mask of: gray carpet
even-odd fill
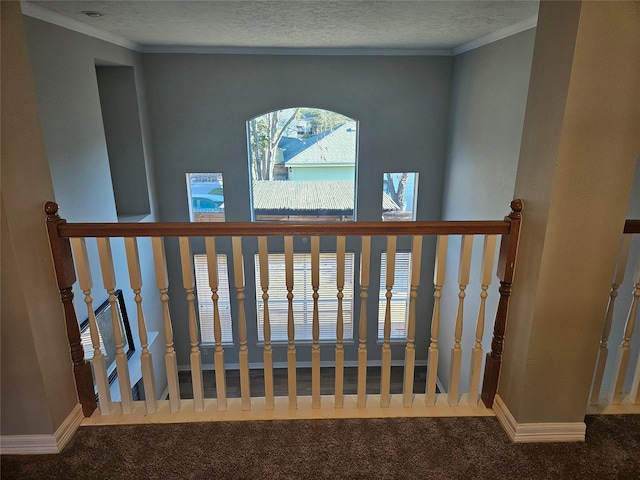
[[[81,427],[62,455],[2,456],[1,461],[1,479],[358,479],[640,479],[640,415],[587,416],[587,441],[583,443],[512,445],[494,417],[463,418],[373,419],[204,423],[137,426]]]

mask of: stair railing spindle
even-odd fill
[[[411,255],[411,272],[409,314],[407,328],[407,343],[405,349],[404,374],[403,391],[403,407],[411,407],[413,402],[414,371],[415,365],[415,342],[416,313],[417,291],[420,281],[420,273],[423,236],[413,236]]]
[[[194,269],[189,237],[179,237],[179,244],[183,283],[183,288],[185,289],[188,308],[188,318],[190,345],[190,363],[192,382],[192,388],[195,411],[204,411],[204,390],[202,370],[201,355],[199,344],[199,331],[195,307],[195,296],[194,292],[195,288]]]
[[[366,304],[368,296],[368,292],[370,272],[370,259],[371,237],[367,236],[362,236],[361,241],[360,282],[360,313],[358,359],[358,376],[357,399],[357,408],[366,408],[366,389],[367,367],[367,313]]]
[[[79,285],[85,296],[84,300],[86,304],[89,322],[90,335],[94,352],[92,361],[94,374],[98,393],[100,411],[101,415],[109,415],[111,412],[111,397],[105,358],[100,347],[100,339],[91,294],[91,290],[93,285],[85,238],[72,238],[71,242],[78,280]]]
[[[271,342],[271,331],[268,302],[269,298],[268,290],[269,288],[269,267],[267,237],[263,236],[258,238],[259,257],[260,269],[260,279],[264,312],[263,321],[264,353],[263,351],[265,391],[265,406],[267,410],[274,410],[274,405],[273,363],[273,354]]]
[[[215,344],[214,353],[214,361],[217,403],[217,407],[219,411],[223,411],[227,408],[226,385],[225,374],[224,351],[222,344],[222,334],[219,310],[219,296],[218,291],[219,287],[218,264],[218,259],[214,237],[205,237],[205,247],[207,258],[207,266],[209,282],[209,286],[212,293],[214,332],[214,340]]]
[[[434,304],[432,316],[431,328],[430,345],[428,355],[427,386],[426,384],[425,402],[427,406],[434,406],[436,401],[437,377],[439,354],[439,349],[438,345],[439,337],[440,311],[440,302],[442,294],[442,290],[445,280],[447,252],[448,246],[448,236],[440,235],[437,240],[435,265],[434,270]]]
[[[155,378],[151,354],[148,347],[148,333],[143,311],[141,291],[142,287],[142,279],[137,240],[135,237],[128,237],[124,239],[128,267],[129,271],[130,285],[133,291],[136,304],[138,328],[141,345],[141,366],[144,388],[146,409],[148,413],[155,413],[157,409]]]
[[[481,290],[480,297],[480,304],[479,308],[475,334],[475,342],[472,352],[469,378],[468,401],[471,406],[476,406],[480,403],[479,391],[482,363],[482,342],[485,326],[485,317],[487,292],[492,280],[493,272],[493,265],[495,256],[497,237],[496,235],[486,235],[484,241],[482,261],[482,267],[480,275]]]
[[[162,307],[163,317],[163,325],[165,340],[165,363],[167,378],[170,410],[172,413],[180,410],[180,400],[179,381],[177,367],[177,360],[173,340],[173,331],[169,308],[168,286],[169,286],[164,243],[164,237],[152,237],[152,243],[157,287],[160,293],[160,299]]]
[[[115,294],[116,284],[116,278],[113,263],[110,238],[97,238],[97,242],[104,287],[109,296],[108,300],[110,305],[113,332],[116,351],[115,356],[116,366],[118,377],[118,382],[120,390],[121,404],[123,414],[127,414],[131,413],[133,404],[132,391],[130,380],[129,368],[127,356],[124,352],[124,343],[123,341],[124,333],[121,328],[118,312],[117,301]]]
[[[344,402],[343,394],[344,388],[344,354],[343,337],[344,333],[343,316],[343,292],[345,281],[345,236],[338,236],[336,239],[336,262],[337,266],[336,273],[337,298],[338,300],[336,330],[335,367],[335,408],[343,408]]]

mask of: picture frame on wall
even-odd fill
[[[113,328],[112,315],[112,307],[109,301],[105,300],[94,312],[100,341],[100,349],[105,358],[105,362],[107,366],[107,372],[109,384],[113,383],[117,377],[116,362],[115,364],[116,347]],[[123,349],[127,358],[130,358],[135,349],[129,321],[123,296],[122,290],[119,289],[114,292],[116,299],[115,305],[120,325],[120,329],[123,334]],[[94,349],[92,343],[88,317],[80,325],[81,337],[81,341],[84,351],[84,356],[86,360],[91,361],[94,355]]]

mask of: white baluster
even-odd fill
[[[289,236],[284,236],[285,265],[285,271],[288,305],[288,347],[287,351],[288,369],[288,385],[289,409],[297,409],[296,365],[295,332],[293,305],[293,289],[294,285],[293,264],[293,237]]]
[[[367,337],[367,313],[366,304],[368,296],[368,291],[370,272],[370,252],[371,238],[363,236],[361,240],[360,286],[360,297],[361,301],[359,333],[358,360],[358,379],[357,402],[358,408],[366,408],[366,386],[367,364],[367,349],[366,345]]]
[[[486,235],[484,241],[482,263],[482,267],[480,277],[481,288],[479,309],[475,335],[475,344],[472,350],[469,381],[468,403],[473,406],[477,406],[480,400],[479,393],[480,378],[482,365],[482,341],[485,325],[485,321],[486,299],[488,295],[487,291],[491,283],[493,275],[493,266],[495,254],[497,237],[496,235]]]
[[[218,270],[218,259],[215,244],[215,240],[212,236],[205,239],[205,245],[207,257],[209,284],[212,294],[214,329],[214,338],[215,344],[214,361],[217,403],[217,407],[219,411],[225,411],[227,406],[224,355],[222,343],[222,336],[219,309],[219,298],[218,291],[219,287]]]
[[[183,284],[186,294],[186,298],[188,306],[188,318],[190,342],[191,347],[190,356],[190,361],[194,407],[195,411],[204,411],[204,393],[201,356],[199,345],[199,331],[195,309],[195,297],[194,293],[195,285],[194,275],[193,258],[191,251],[190,242],[188,237],[179,237],[179,244],[182,272]]]
[[[79,285],[85,296],[84,300],[87,307],[90,333],[92,344],[94,350],[92,362],[96,385],[98,390],[98,396],[101,415],[109,415],[111,412],[111,398],[105,358],[100,347],[100,337],[95,316],[91,294],[91,290],[93,285],[85,239],[83,238],[72,238],[71,243]]]
[[[108,301],[111,307],[112,325],[116,350],[115,358],[121,399],[122,412],[125,414],[131,413],[133,400],[130,379],[127,356],[124,352],[124,333],[121,328],[115,291],[116,287],[115,273],[113,264],[110,240],[109,238],[97,238],[97,242],[104,286],[109,295]]]
[[[274,410],[274,404],[273,364],[273,355],[271,341],[271,330],[268,303],[269,275],[268,248],[267,241],[267,237],[258,237],[258,242],[260,269],[260,278],[264,311],[263,327],[264,347],[264,351],[263,355],[264,363],[265,397],[267,410]]]
[[[169,298],[168,293],[168,277],[164,244],[164,239],[160,237],[152,237],[152,245],[157,287],[160,293],[160,298],[162,306],[165,343],[165,363],[168,385],[170,412],[177,412],[180,408],[180,404],[179,381],[177,367],[177,359],[173,344],[173,332],[168,304]]]
[[[396,236],[387,236],[386,266],[386,306],[383,333],[382,362],[381,371],[381,385],[380,402],[382,407],[388,407],[390,403],[390,386],[391,364],[391,349],[390,345],[391,323],[391,311],[392,289],[394,284],[395,270],[396,244]]]
[[[634,289],[633,292],[633,298],[625,325],[623,341],[619,347],[617,359],[615,366],[610,396],[610,400],[611,404],[620,404],[622,400],[623,390],[631,352],[630,347],[630,343],[634,330],[637,314],[638,300],[640,296],[640,257],[633,276]]]
[[[462,355],[461,340],[463,328],[463,308],[465,296],[465,290],[469,282],[473,237],[471,234],[462,236],[458,283],[459,281],[459,298],[454,337],[454,344],[451,350],[451,365],[448,398],[448,405],[453,406],[458,405],[459,399],[459,391],[460,375]]]
[[[426,405],[431,406],[435,404],[436,397],[437,377],[439,354],[438,342],[439,338],[440,310],[440,301],[442,294],[442,289],[445,282],[446,264],[448,241],[448,236],[438,236],[436,251],[436,258],[434,272],[434,306],[432,315],[431,330],[431,341],[428,356],[428,367],[425,400]]]
[[[420,275],[422,244],[422,236],[413,236],[411,257],[412,261],[411,274],[409,316],[407,328],[407,343],[405,349],[403,396],[403,407],[412,407],[413,397],[414,374],[415,360],[415,346],[414,341],[415,337],[416,307],[417,291],[420,281]]]
[[[244,270],[241,237],[232,237],[233,260],[235,287],[237,292],[238,310],[239,354],[241,397],[241,410],[250,410],[251,408],[248,353],[246,321],[244,303]]]
[[[344,400],[343,396],[344,380],[344,357],[343,334],[343,292],[345,280],[345,236],[338,236],[336,239],[336,261],[337,265],[336,272],[336,280],[338,305],[337,314],[336,337],[335,362],[335,408],[342,408]]]
[[[137,310],[138,328],[142,351],[141,352],[141,365],[145,396],[146,407],[148,413],[155,413],[157,410],[155,379],[151,354],[148,347],[148,334],[142,306],[142,298],[141,294],[142,280],[138,249],[137,238],[124,238],[131,287],[134,293]]]
[[[313,301],[312,339],[312,350],[311,354],[312,362],[312,408],[320,408],[321,403],[320,386],[320,357],[319,334],[319,315],[318,300],[319,296],[318,292],[319,286],[319,237],[314,235],[311,239],[311,255],[312,277]]]
[[[601,394],[602,384],[609,351],[608,348],[608,340],[612,326],[613,314],[616,299],[618,295],[618,288],[623,283],[627,264],[627,260],[631,244],[632,236],[623,234],[616,264],[616,268],[610,292],[608,304],[603,329],[603,333],[600,342],[596,367],[594,375],[593,383],[590,400],[590,405],[597,405]]]

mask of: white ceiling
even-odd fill
[[[375,51],[402,51],[418,53],[454,53],[521,31],[534,26],[538,7],[538,1],[511,0],[493,1],[474,0],[470,1],[443,0],[385,1],[351,0],[331,1],[316,0],[280,1],[267,0],[199,1],[143,1],[23,1],[23,13],[142,51],[174,51],[182,49],[255,50],[286,50],[291,49],[312,50]],[[82,11],[96,11],[103,14],[97,18],[87,17]]]

